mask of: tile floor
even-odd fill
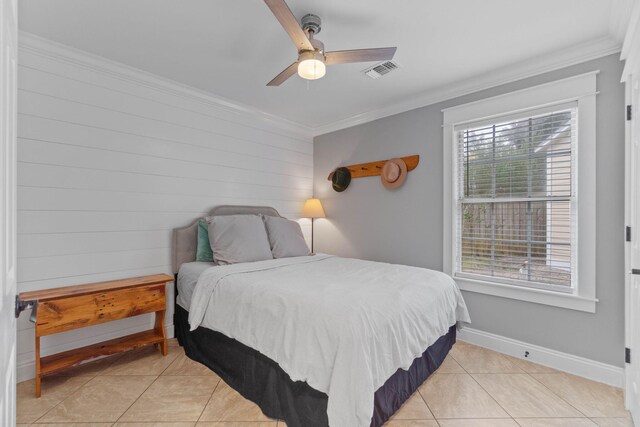
[[[152,347],[131,352],[83,365],[44,380],[42,397],[35,400],[33,379],[17,385],[17,425],[52,426],[143,426],[178,427],[197,426],[224,427],[285,427],[285,423],[265,417],[256,405],[244,399],[207,368],[187,358],[175,340],[171,340],[168,355],[164,358]],[[499,427],[586,426],[616,427],[633,426],[628,413],[624,410],[622,390],[504,355],[463,342],[458,342],[439,370],[430,377],[385,426],[390,427]]]

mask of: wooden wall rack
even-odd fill
[[[41,378],[95,357],[108,355],[142,346],[153,344],[159,349],[163,355],[167,354],[164,318],[166,307],[165,287],[167,282],[174,281],[170,275],[158,274],[119,280],[102,282],[20,293],[17,299],[17,306],[24,307],[31,306],[33,310],[31,318],[35,323],[36,397],[41,396]],[[155,323],[153,329],[44,357],[40,357],[40,337],[134,316],[155,312]]]
[[[351,178],[359,178],[363,177],[380,176],[382,168],[387,160],[381,160],[383,161],[378,161],[345,166],[351,172]],[[419,162],[419,155],[411,155],[413,156],[402,157],[407,166],[407,172],[414,170],[417,166]],[[329,175],[327,179],[331,181],[333,170]]]

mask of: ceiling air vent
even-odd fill
[[[377,79],[399,68],[399,64],[397,62],[388,60],[390,61],[385,61],[362,71],[364,74],[373,79]]]

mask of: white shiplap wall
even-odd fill
[[[20,37],[18,110],[18,291],[25,291],[162,272],[171,273],[170,248],[172,228],[186,225],[219,204],[269,205],[278,209],[283,216],[297,219],[305,199],[312,196],[313,148],[310,132],[306,129],[154,76],[23,33]],[[140,316],[49,337],[42,342],[43,354],[61,351],[148,328],[152,320],[151,316]],[[24,312],[18,325],[18,376],[21,381],[34,375],[34,329]],[[167,315],[168,332],[172,333],[172,306]]]

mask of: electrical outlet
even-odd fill
[[[528,352],[530,351],[525,351],[524,356],[526,358],[528,358],[530,353]]]

